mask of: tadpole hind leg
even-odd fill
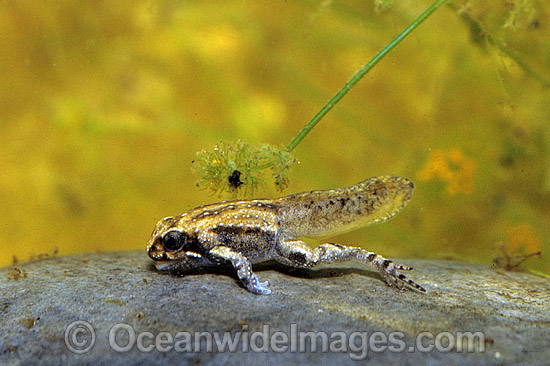
[[[394,286],[400,289],[407,287],[423,292],[427,292],[423,287],[408,278],[398,270],[409,271],[413,269],[410,267],[399,265],[379,255],[360,248],[344,246],[338,244],[328,243],[323,244],[315,248],[312,248],[304,242],[299,240],[287,240],[282,242],[276,249],[278,255],[282,262],[296,267],[309,268],[321,263],[327,263],[325,264],[344,262],[355,260],[369,265],[376,269],[381,275],[389,286]]]

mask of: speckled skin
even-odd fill
[[[158,222],[147,245],[147,253],[153,260],[162,262],[157,265],[158,270],[175,270],[230,262],[236,270],[239,278],[246,289],[255,294],[269,294],[268,282],[260,282],[252,271],[250,263],[271,259],[296,267],[310,268],[320,263],[334,263],[355,260],[368,264],[377,269],[388,284],[402,289],[407,286],[420,291],[426,291],[397,270],[413,270],[409,267],[397,265],[381,256],[360,248],[328,243],[312,248],[298,238],[338,233],[371,224],[384,222],[397,214],[410,200],[414,184],[407,179],[393,176],[381,176],[368,179],[349,188],[321,191],[313,191],[288,196],[273,200],[259,200],[224,202],[199,207],[176,217],[167,217]]]

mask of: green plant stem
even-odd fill
[[[479,22],[478,22],[466,12],[460,10],[460,9],[456,4],[449,3],[448,6],[456,12],[460,18],[464,20],[469,27],[472,33],[476,39],[484,39],[491,45],[498,48],[500,51],[512,60],[530,76],[538,81],[546,88],[550,88],[550,81],[546,80],[543,76],[538,73],[527,64],[517,55],[507,49],[502,43],[498,41],[485,31]]]
[[[357,72],[353,76],[327,103],[313,118],[298,134],[290,143],[285,150],[291,152],[315,126],[365,75],[389,52],[398,45],[401,41],[424,21],[428,17],[436,10],[448,0],[437,0],[428,8],[415,20],[396,38],[387,46],[374,57],[371,61],[366,64]]]

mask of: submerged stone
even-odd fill
[[[398,263],[415,267],[408,275],[427,289],[427,293],[403,291],[388,287],[377,273],[359,264],[326,266],[310,270],[291,269],[275,263],[254,265],[255,272],[270,283],[271,296],[254,295],[242,288],[231,267],[201,269],[179,276],[157,272],[143,252],[123,252],[80,255],[45,259],[0,269],[0,364],[103,364],[116,365],[149,364],[154,365],[187,364],[213,365],[262,364],[312,365],[329,364],[349,365],[368,362],[375,364],[546,364],[550,358],[550,280],[525,273],[501,272],[488,267],[454,262],[407,260],[400,259]]]

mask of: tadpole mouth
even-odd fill
[[[167,258],[166,253],[162,247],[161,242],[160,244],[160,240],[157,236],[153,242],[153,243],[148,245],[147,253],[150,258],[157,261],[167,260],[170,258]]]

